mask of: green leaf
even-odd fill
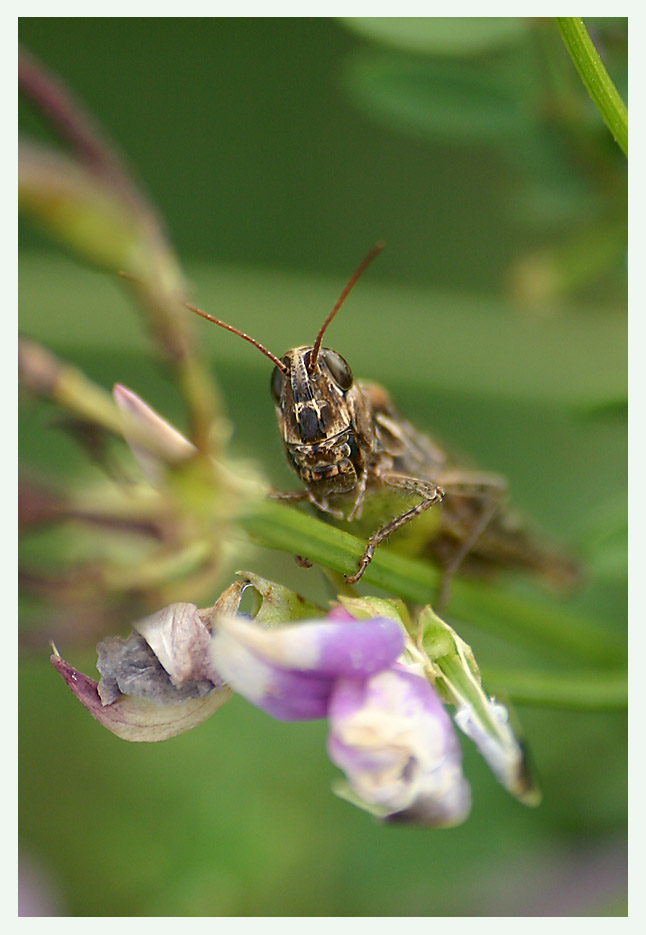
[[[349,62],[345,76],[345,84],[357,104],[389,127],[401,129],[432,139],[455,143],[468,142],[485,142],[501,146],[513,140],[522,140],[532,130],[535,121],[526,91],[527,78],[513,62],[503,69],[443,61],[417,61],[395,56],[369,54],[354,56]]]
[[[341,17],[340,22],[365,39],[414,53],[450,55],[471,55],[489,51],[515,42],[524,36],[531,24],[531,20],[515,17]]]

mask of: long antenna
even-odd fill
[[[286,375],[289,373],[288,367],[259,342],[255,339],[238,329],[214,317],[200,309],[187,303],[182,303],[184,307],[202,317],[208,321],[217,325],[239,336],[254,346],[273,362],[275,366],[279,369]]]
[[[385,242],[377,242],[364,258],[355,270],[342,292],[334,306],[326,318],[317,335],[309,358],[308,369],[311,373],[316,365],[324,333],[355,284],[365,270],[381,251],[385,246]]]
[[[236,328],[192,305],[182,302],[182,306],[209,321],[239,336],[254,346],[273,362],[276,367],[286,376],[289,372],[287,366],[259,342],[247,334]],[[142,282],[138,278],[126,272],[120,271],[119,274],[122,278],[135,282]]]

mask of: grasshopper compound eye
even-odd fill
[[[277,367],[275,367],[272,372],[270,383],[270,394],[277,405],[280,401],[284,380],[284,373]]]
[[[320,353],[320,360],[323,363],[337,385],[343,392],[347,392],[351,387],[353,383],[353,377],[350,369],[347,363],[341,355],[331,349],[323,348]]]

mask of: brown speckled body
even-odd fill
[[[376,383],[353,380],[346,362],[332,350],[322,347],[316,368],[309,370],[310,345],[289,349],[280,360],[287,372],[274,371],[272,383],[277,419],[288,462],[302,480],[306,490],[289,498],[305,499],[356,534],[370,536],[357,579],[371,559],[375,546],[395,533],[394,546],[401,542],[408,552],[427,555],[448,573],[487,575],[499,568],[518,568],[535,574],[558,588],[572,584],[578,572],[573,561],[537,539],[522,520],[505,506],[506,482],[496,475],[465,469],[450,458],[446,451],[400,416],[386,391]],[[335,377],[341,368],[345,379],[342,386]],[[408,528],[407,523],[424,513],[425,517]],[[379,507],[372,509],[373,501],[379,501]],[[376,523],[386,523],[374,532]]]

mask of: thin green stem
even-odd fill
[[[555,18],[563,41],[585,87],[614,138],[626,156],[628,156],[628,116],[627,109],[605,67],[595,47],[581,18]]]
[[[213,447],[210,431],[220,411],[215,387],[201,358],[194,350],[186,311],[182,308],[185,290],[184,277],[156,209],[141,191],[114,148],[73,94],[58,77],[52,74],[29,53],[21,51],[19,57],[19,88],[29,98],[89,172],[93,184],[91,190],[102,197],[109,216],[116,218],[127,232],[131,267],[126,271],[136,275],[141,280],[135,287],[140,306],[147,314],[154,335],[175,371],[178,385],[190,414],[192,439],[201,452],[210,453]],[[74,231],[69,212],[61,211],[61,194],[51,189],[59,177],[46,179],[51,190],[32,190],[31,211],[55,237],[85,256],[77,240],[69,238]],[[75,175],[64,189],[69,201],[77,203],[73,215],[77,224],[97,220],[88,209],[78,211],[79,183]],[[102,244],[100,264],[117,272],[113,264],[115,253]],[[52,198],[58,207],[57,216],[64,218],[65,224],[52,227]],[[39,177],[37,162],[32,168],[32,176]],[[109,230],[104,237],[110,245],[112,241]],[[46,166],[40,164],[41,180]],[[27,199],[23,197],[23,208],[28,205]]]
[[[625,671],[599,669],[563,672],[526,670],[502,670],[485,668],[482,673],[484,686],[488,692],[509,697],[514,703],[583,710],[622,710],[627,708],[627,676]]]

